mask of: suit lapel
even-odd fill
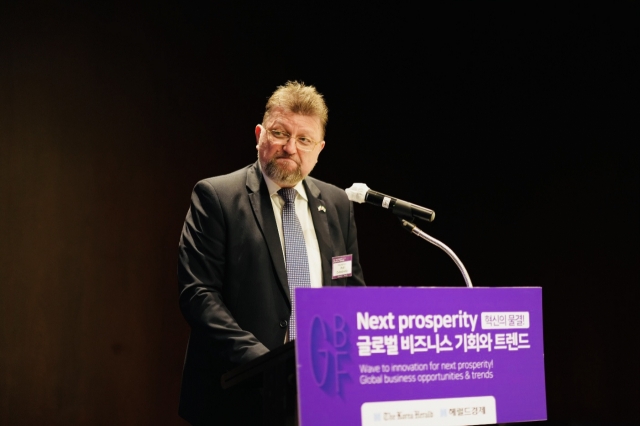
[[[331,285],[331,258],[333,255],[333,250],[331,242],[328,221],[328,216],[325,202],[321,198],[321,192],[311,180],[305,179],[304,181],[306,188],[308,198],[309,206],[318,243],[321,257],[323,278],[323,286],[327,286]]]
[[[269,193],[256,162],[253,166],[248,169],[246,186],[249,192],[249,197],[256,220],[262,232],[268,247],[277,277],[289,303],[290,300],[286,269],[280,238]]]

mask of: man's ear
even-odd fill
[[[256,149],[258,147],[261,133],[262,133],[263,128],[262,125],[258,124],[255,128],[256,145]]]

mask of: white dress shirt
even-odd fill
[[[314,227],[307,195],[301,180],[294,188],[297,192],[295,200],[295,211],[301,226],[305,242],[308,258],[311,288],[322,288],[322,274],[321,259],[318,242]],[[285,203],[284,199],[277,193],[281,188],[263,172],[263,176],[265,180],[270,196],[277,225],[284,257],[286,258],[282,221],[282,210]]]

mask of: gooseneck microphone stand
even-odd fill
[[[472,288],[473,286],[470,277],[461,261],[453,251],[446,245],[440,241],[432,237],[423,231],[414,224],[402,218],[401,221],[403,228],[415,235],[425,240],[439,248],[449,255],[458,267],[463,276],[467,287]]]
[[[467,287],[473,288],[470,277],[461,261],[450,248],[443,243],[427,234],[417,227],[414,223],[410,222],[418,218],[431,222],[435,217],[435,211],[377,192],[371,190],[365,183],[354,183],[351,187],[345,190],[350,201],[360,203],[366,202],[389,210],[401,220],[402,225],[405,229],[445,251],[457,265],[463,276]]]

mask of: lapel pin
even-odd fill
[[[324,206],[320,205],[319,207],[318,205],[318,211],[325,212],[326,214],[326,208]]]

